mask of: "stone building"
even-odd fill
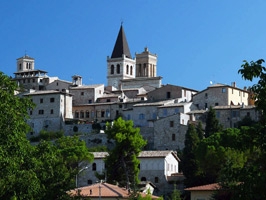
[[[31,135],[35,136],[38,135],[41,130],[51,131],[55,131],[62,130],[64,126],[65,118],[72,118],[72,95],[68,93],[52,90],[47,90],[43,91],[35,91],[29,92],[24,94],[25,97],[30,97],[33,102],[36,106],[33,110],[29,110],[30,119],[27,120],[32,129]]]
[[[166,194],[172,192],[174,186],[173,183],[181,180],[183,175],[177,176],[179,173],[179,164],[180,160],[177,155],[175,151],[166,150],[168,151],[143,151],[139,154],[138,159],[140,160],[140,164],[139,169],[140,167],[139,179],[142,181],[147,181],[151,182],[156,186],[157,190],[155,190],[154,194],[159,195]],[[105,172],[108,173],[105,168],[104,159],[108,154],[107,152],[93,152],[94,156],[94,160],[93,163],[85,163],[85,162],[80,165],[81,169],[85,169],[78,177],[78,187],[92,184],[99,180],[95,176],[95,172],[101,174]]]
[[[249,96],[249,92],[245,89],[244,90],[236,87],[235,81],[231,86],[222,84],[215,84],[210,86],[206,89],[199,92],[193,96],[193,102],[197,107],[199,110],[202,109],[206,109],[210,107],[218,106],[239,105],[248,105]]]
[[[212,109],[214,109],[216,113],[216,116],[219,121],[223,126],[225,128],[233,128],[237,127],[237,123],[242,120],[246,117],[248,117],[252,120],[254,121],[258,121],[260,116],[260,114],[259,112],[254,105],[232,105],[228,106],[216,106]]]

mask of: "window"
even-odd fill
[[[41,103],[43,103],[43,99],[41,97],[40,102]]]
[[[110,112],[108,108],[106,111],[106,117],[110,117]]]
[[[120,65],[118,63],[116,67],[118,68],[116,70],[117,74],[120,74]]]
[[[75,118],[79,118],[79,112],[77,110],[75,113]]]
[[[155,177],[155,181],[154,179],[155,183],[157,183],[159,182],[159,178],[157,177]]]
[[[175,134],[172,134],[172,141],[175,141]]]
[[[168,99],[171,98],[171,92],[167,92],[166,95],[167,100]]]
[[[129,72],[129,66],[127,64],[126,69],[126,74],[130,73]]]
[[[233,117],[239,117],[239,111],[233,111],[232,116]]]
[[[114,65],[111,65],[111,74],[114,74]]]
[[[184,90],[184,97],[186,97],[186,90]]]
[[[55,99],[54,98],[50,98],[50,101],[51,103],[55,101]]]
[[[81,92],[81,96],[85,95],[84,94],[84,92]]]
[[[216,117],[219,118],[220,118],[220,111],[217,111],[216,113]]]
[[[91,98],[90,100],[89,98],[88,103],[91,104],[92,102]]]
[[[170,121],[170,127],[174,127],[174,121]]]
[[[89,118],[90,116],[90,115],[89,111],[86,111],[86,118]]]
[[[131,65],[130,70],[130,75],[134,74],[133,73],[133,67]]]
[[[127,115],[127,120],[130,120],[131,118],[130,114]]]
[[[139,119],[145,119],[145,115],[142,113],[140,114],[139,115]]]
[[[226,88],[222,88],[222,93],[225,93],[226,92]]]
[[[92,170],[95,171],[96,171],[97,168],[96,163],[93,163],[92,166]]]
[[[141,177],[141,181],[146,181],[146,177]]]
[[[32,82],[35,83],[35,79],[32,79]]]
[[[207,100],[208,96],[208,93],[205,93],[205,97]]]
[[[32,110],[30,110],[30,115],[32,115]]]
[[[80,118],[84,118],[84,112],[82,110],[80,113]]]
[[[105,111],[103,109],[101,112],[101,116],[102,118],[105,117]]]
[[[52,108],[50,111],[50,114],[53,114],[54,112]]]
[[[110,99],[107,99],[106,102],[110,102]]]
[[[40,110],[38,111],[39,115],[43,115],[44,114],[44,110]]]
[[[247,112],[246,116],[247,115],[249,118],[250,116],[250,112]]]
[[[220,103],[215,103],[215,106],[218,106],[219,104]]]
[[[179,108],[175,108],[175,114],[179,113]]]
[[[19,65],[19,69],[21,70],[21,62]]]
[[[88,179],[90,180],[87,180],[87,184],[90,185],[92,184],[92,180]]]
[[[163,109],[163,116],[166,117],[167,115],[167,109]]]

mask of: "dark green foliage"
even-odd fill
[[[181,166],[183,173],[186,178],[184,182],[186,186],[187,187],[191,187],[199,184],[198,182],[200,173],[199,168],[199,163],[196,157],[196,152],[199,142],[200,141],[194,125],[190,124],[189,123],[188,128],[188,129],[185,136],[185,146],[183,150],[183,152]]]
[[[91,152],[107,152],[108,150],[109,149],[105,146],[97,146],[93,147],[90,147],[89,150]]]
[[[202,140],[204,137],[204,128],[203,130],[201,121],[199,121],[196,128],[197,133],[200,140]]]
[[[39,136],[33,137],[30,138],[30,141],[33,142],[39,142],[41,140],[48,140],[46,141],[57,139],[63,136],[64,134],[65,133],[61,130],[62,131],[49,131],[41,130]]]
[[[105,161],[107,172],[107,181],[111,183],[118,182],[121,186],[125,186],[129,187],[129,183],[133,186],[138,183],[138,176],[139,170],[138,166],[140,162],[137,158],[142,149],[146,145],[146,141],[141,136],[139,128],[133,128],[133,121],[125,121],[121,118],[119,118],[112,123],[107,123],[106,133],[108,138],[115,141],[115,148],[109,151],[109,155]]]
[[[217,120],[216,115],[216,114],[212,107],[210,107],[208,112],[207,113],[206,125],[205,130],[205,136],[206,138],[217,132],[221,131],[222,129],[221,123],[220,125],[218,118]]]

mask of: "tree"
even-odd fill
[[[105,161],[107,172],[107,182],[117,182],[123,186],[127,186],[128,189],[130,184],[135,185],[138,183],[139,163],[138,156],[142,149],[146,144],[146,142],[141,135],[139,128],[133,128],[133,120],[126,121],[121,118],[119,118],[112,123],[107,123],[106,128],[106,132],[108,139],[111,139],[115,141],[115,147],[109,151],[109,155],[107,157]]]
[[[19,195],[21,199],[30,199],[39,192],[40,186],[36,174],[33,170],[36,164],[36,159],[32,157],[32,148],[29,142],[26,138],[26,134],[30,129],[26,122],[28,117],[27,113],[27,109],[34,106],[28,98],[20,98],[14,95],[15,90],[17,89],[17,85],[7,76],[0,72],[0,148],[0,199],[10,199]]]
[[[242,65],[238,72],[240,75],[241,73],[243,79],[250,81],[256,79],[259,81],[253,85],[250,90],[258,110],[261,111],[261,118],[258,124],[242,130],[245,134],[250,136],[244,136],[244,141],[246,148],[249,152],[249,156],[247,160],[244,165],[244,167],[237,171],[234,170],[227,173],[228,177],[232,177],[240,183],[234,188],[234,194],[233,199],[265,199],[266,197],[265,183],[266,177],[266,136],[266,102],[265,98],[266,94],[266,68],[262,65],[264,62],[263,58],[253,62],[252,60],[249,64],[246,60]]]
[[[206,125],[205,130],[205,137],[208,137],[215,133],[220,131],[222,130],[222,126],[220,125],[219,121],[216,117],[215,110],[214,111],[212,107],[210,107],[208,112],[207,113]]]
[[[75,180],[74,178],[78,172],[78,163],[85,160],[89,162],[93,161],[93,156],[88,150],[84,141],[80,140],[77,136],[72,137],[68,137],[64,136],[55,141],[54,143],[46,141],[42,141],[36,146],[35,151],[35,157],[38,158],[39,164],[36,170],[38,170],[37,176],[41,184],[42,188],[42,192],[40,196],[43,195],[41,199],[59,199],[66,196],[66,191],[73,188],[75,184]]]
[[[183,150],[182,160],[181,162],[181,166],[183,173],[186,178],[184,182],[186,186],[187,187],[191,187],[197,185],[198,185],[197,179],[198,180],[199,180],[198,177],[200,173],[199,170],[199,163],[196,157],[196,150],[200,141],[197,133],[195,128],[193,124],[189,124],[188,127],[188,129],[185,136],[185,146]]]
[[[77,138],[64,137],[53,143],[45,141],[41,141],[37,146],[32,146],[25,136],[31,130],[26,121],[28,118],[28,109],[32,109],[34,106],[30,99],[26,98],[21,98],[13,94],[18,89],[16,83],[12,81],[9,77],[0,72],[0,132],[0,199],[34,199],[38,200],[47,199],[61,199],[66,197],[66,191],[74,187],[75,176],[78,170],[77,162],[84,160],[91,160],[91,156],[86,148],[85,143]]]

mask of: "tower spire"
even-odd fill
[[[119,31],[114,48],[112,54],[111,58],[120,58],[124,55],[128,58],[132,58],[130,52],[126,37],[123,27],[123,22],[121,22],[120,30]]]

